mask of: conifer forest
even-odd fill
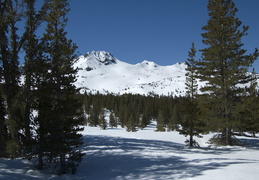
[[[154,133],[176,131],[180,134],[187,137],[186,145],[190,147],[198,146],[193,137],[200,137],[211,132],[218,133],[210,139],[211,143],[223,146],[235,146],[241,143],[235,138],[238,134],[253,137],[259,132],[259,99],[256,70],[251,68],[254,62],[259,56],[257,47],[250,53],[244,48],[243,37],[249,34],[249,26],[243,25],[241,21],[236,15],[238,10],[232,0],[208,0],[207,4],[208,16],[207,24],[202,27],[202,42],[206,47],[202,49],[196,49],[195,42],[190,45],[190,49],[186,55],[185,96],[149,94],[150,95],[132,94],[116,94],[111,92],[106,94],[82,92],[75,85],[78,69],[73,66],[77,59],[77,45],[67,37],[66,26],[69,21],[67,15],[70,9],[69,0],[47,0],[41,1],[40,6],[37,0],[0,0],[0,158],[13,159],[17,158],[36,159],[35,168],[40,170],[52,167],[54,174],[59,174],[75,173],[83,157],[87,155],[80,148],[83,144],[83,137],[81,133],[84,126],[99,127],[103,130],[120,126],[130,132],[141,131],[152,122],[156,122],[156,129]],[[204,82],[205,86],[199,87],[198,82]],[[201,57],[197,56],[197,52],[201,52]],[[22,51],[25,56],[20,56]]]

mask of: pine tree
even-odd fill
[[[90,109],[89,98],[87,94],[85,93],[83,97],[84,97],[84,101],[83,99],[84,105],[85,113],[88,114],[90,113]]]
[[[22,98],[24,102],[23,124],[25,131],[25,153],[29,153],[32,149],[32,139],[31,130],[33,119],[32,110],[33,112],[33,103],[35,99],[34,92],[36,86],[35,81],[35,71],[39,68],[43,67],[36,67],[36,62],[39,57],[40,51],[41,49],[39,45],[39,40],[36,34],[36,30],[40,25],[46,12],[45,3],[42,7],[38,12],[35,7],[36,0],[24,0],[25,6],[26,7],[25,16],[26,23],[25,27],[25,31],[22,37],[23,41],[24,39],[23,49],[25,53],[23,70],[24,80],[23,88],[22,93]]]
[[[18,35],[18,31],[17,24],[21,19],[22,15],[21,8],[17,7],[23,7],[23,2],[2,0],[0,2],[0,52],[1,70],[1,74],[2,94],[2,99],[5,101],[6,105],[5,107],[7,116],[6,115],[4,127],[7,128],[8,136],[7,142],[3,146],[11,157],[14,157],[19,155],[21,151],[21,144],[19,131],[21,128],[21,120],[22,116],[21,113],[20,92],[19,77],[20,79],[19,60],[18,55],[21,48],[23,42]],[[6,136],[6,134],[3,135]]]
[[[103,109],[100,111],[99,118],[99,125],[102,130],[106,130],[107,128],[107,123],[105,117],[105,109]]]
[[[0,157],[5,157],[7,156],[6,151],[6,143],[8,139],[8,134],[7,127],[5,123],[6,109],[5,110],[4,99],[2,97],[2,88],[0,88],[0,94],[1,92],[0,97],[0,135],[1,133],[0,140]]]
[[[136,120],[133,116],[133,115],[132,113],[127,121],[126,126],[127,131],[130,132],[136,132],[137,131],[136,126]]]
[[[180,110],[181,108],[180,109],[180,104],[179,102],[175,102],[174,106],[173,106],[171,115],[168,126],[168,130],[172,131],[173,130],[179,130],[179,125],[181,124],[182,118]]]
[[[7,58],[7,46],[6,41],[7,43],[7,37],[6,33],[8,30],[7,22],[5,21],[6,11],[5,12],[6,7],[6,3],[2,1],[0,1],[0,59],[1,63],[0,70],[0,83],[1,81],[0,88],[0,133],[1,134],[0,141],[0,157],[4,157],[7,156],[6,151],[6,145],[8,134],[6,122],[6,110],[4,96],[4,87],[3,68],[2,64],[3,59]]]
[[[253,137],[255,137],[257,132],[259,132],[259,106],[259,102],[257,86],[257,79],[256,74],[254,68],[252,72],[252,77],[253,79],[250,84],[250,86],[245,89],[243,97],[241,100],[241,102],[238,107],[239,112],[238,110],[237,118],[239,119],[238,125],[239,127],[238,129],[242,135],[244,131],[245,132],[249,132],[251,133]]]
[[[118,125],[117,120],[114,116],[114,113],[112,112],[110,112],[109,120],[109,124],[111,128],[115,127],[116,129]]]
[[[119,111],[119,121],[122,128],[124,128],[124,127],[127,123],[128,117],[129,119],[129,114],[128,109],[126,104],[123,105],[122,103]]]
[[[81,102],[76,95],[80,92],[75,86],[77,69],[72,68],[76,58],[75,52],[76,46],[72,41],[66,38],[65,27],[67,23],[66,15],[69,10],[69,5],[67,0],[49,0],[48,5],[49,11],[45,18],[47,25],[46,31],[43,36],[44,51],[45,57],[50,66],[49,73],[49,77],[47,77],[46,81],[48,88],[49,97],[51,97],[50,104],[51,109],[49,112],[48,120],[49,132],[48,142],[51,147],[51,154],[59,157],[60,166],[59,173],[63,174],[64,173],[70,172],[74,173],[76,168],[74,160],[80,160],[81,155],[76,148],[80,146],[82,143],[81,139],[82,135],[77,133],[83,129],[78,126],[82,122],[83,116],[82,106]],[[42,114],[46,114],[44,108]]]
[[[193,100],[195,99],[198,92],[197,76],[197,61],[195,59],[196,55],[196,51],[194,43],[192,43],[192,46],[189,52],[188,53],[188,57],[189,57],[186,62],[185,62],[187,66],[186,69],[187,73],[185,74],[186,78],[186,83],[185,81],[186,89],[186,93],[188,97],[190,97],[191,100]]]
[[[162,111],[160,110],[158,114],[157,121],[157,130],[155,130],[161,132],[165,131],[165,121],[164,116]]]
[[[180,134],[184,134],[185,136],[189,136],[188,145],[192,147],[194,146],[194,141],[193,137],[196,136],[200,137],[200,133],[202,132],[202,124],[198,116],[199,112],[197,96],[198,92],[198,87],[196,78],[197,76],[197,68],[196,64],[197,62],[195,59],[196,54],[196,50],[194,44],[195,43],[192,43],[192,47],[188,53],[188,57],[189,57],[186,62],[187,67],[186,68],[187,73],[186,74],[186,84],[185,82],[186,88],[186,97],[182,102],[183,109],[182,110],[183,115],[183,119],[181,122],[181,127],[183,127],[179,130]]]
[[[99,113],[100,113],[102,108],[101,108],[100,104],[100,100],[99,96],[101,95],[97,95],[97,96],[93,101],[93,106],[91,116],[92,114],[91,121],[91,126],[94,126],[95,127],[99,125]]]
[[[48,73],[48,69],[50,68],[49,64],[43,59],[38,58],[37,61],[36,66],[37,70],[34,76],[35,76],[35,86],[37,89],[34,93],[35,98],[35,102],[33,105],[34,109],[38,111],[38,115],[35,117],[34,122],[35,127],[39,127],[35,129],[36,133],[35,137],[34,137],[36,141],[34,145],[37,149],[36,153],[38,156],[38,163],[37,167],[38,169],[42,169],[43,167],[43,163],[44,155],[51,157],[54,150],[52,150],[51,137],[52,133],[55,129],[55,127],[52,122],[53,116],[56,116],[53,112],[53,103],[52,103],[54,91],[49,87],[48,80],[50,78],[50,74]],[[49,162],[53,161],[50,157]]]
[[[209,16],[210,18],[207,24],[202,29],[206,32],[202,33],[203,43],[208,46],[200,51],[202,51],[202,60],[198,63],[199,69],[200,79],[207,82],[205,86],[200,89],[205,95],[203,103],[204,114],[207,111],[207,118],[214,129],[220,129],[221,133],[220,138],[221,143],[227,145],[233,145],[232,137],[232,130],[234,127],[236,119],[233,114],[239,101],[238,95],[242,92],[242,89],[236,85],[246,83],[250,81],[251,77],[247,74],[248,68],[258,56],[257,49],[253,54],[245,55],[246,50],[242,48],[243,44],[240,39],[247,34],[248,26],[244,26],[240,28],[242,24],[240,20],[235,17],[237,10],[232,0],[209,0],[208,6]]]
[[[150,123],[146,113],[145,112],[141,115],[140,119],[139,128],[142,129],[143,129]]]
[[[175,115],[172,113],[171,117],[169,118],[169,122],[167,126],[167,130],[170,131],[178,130],[179,128],[178,129],[178,124],[177,124],[175,119]],[[175,108],[173,108],[173,113],[175,110]]]

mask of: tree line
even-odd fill
[[[247,50],[243,48],[242,38],[248,34],[248,26],[242,26],[242,22],[236,17],[237,9],[232,0],[208,0],[208,11],[209,19],[206,25],[201,29],[205,32],[201,33],[205,47],[199,51],[202,53],[200,60],[196,60],[196,51],[195,45],[193,42],[188,55],[187,63],[186,86],[186,97],[141,97],[137,95],[125,95],[118,97],[106,96],[113,99],[109,104],[104,103],[116,116],[119,122],[123,127],[126,126],[129,131],[135,131],[136,127],[143,128],[154,118],[157,122],[157,131],[163,131],[166,129],[178,129],[180,133],[190,137],[188,141],[189,145],[193,147],[194,141],[193,137],[211,131],[220,133],[210,141],[222,145],[236,145],[238,143],[234,137],[235,132],[251,132],[253,137],[259,130],[259,110],[257,79],[255,70],[249,74],[249,70],[258,56],[258,48],[253,53],[247,54]],[[90,115],[90,119],[89,124],[94,126],[99,123],[92,118],[95,115]],[[94,98],[92,106],[93,114],[98,98]],[[199,88],[197,81],[202,81],[206,84]],[[93,97],[99,97],[98,94]]]
[[[78,163],[83,155],[78,148],[82,143],[82,135],[78,133],[83,129],[78,126],[84,118],[82,103],[78,96],[79,92],[75,85],[77,69],[72,68],[76,58],[75,52],[77,47],[72,41],[66,37],[67,33],[65,29],[67,22],[66,14],[69,12],[69,5],[67,0],[45,0],[41,7],[36,6],[36,0],[0,0],[0,99],[0,157],[37,157],[37,168],[43,169],[56,163],[54,172],[60,174],[69,172],[74,173]],[[24,53],[24,64],[20,67],[19,58],[22,50]],[[45,30],[40,34],[39,27],[45,25]]]
[[[98,94],[86,94],[82,95],[84,104],[85,112],[88,116],[84,122],[85,125],[94,126],[100,126],[103,130],[109,127],[113,128],[119,125],[129,131],[136,131],[144,128],[152,122],[152,120],[157,120],[157,117],[160,116],[160,120],[163,127],[168,125],[169,130],[174,130],[178,120],[180,120],[179,111],[178,112],[180,97],[166,96],[151,95],[145,96],[143,95],[125,94],[118,96],[114,94],[107,94],[107,95],[96,93]],[[103,113],[107,116],[105,125],[101,120],[103,117]],[[158,132],[162,130],[158,128]]]
[[[150,95],[128,94],[124,94],[119,96],[115,94],[101,94],[97,92],[96,94],[87,93],[80,95],[84,103],[84,110],[87,115],[82,124],[94,127],[99,127],[103,130],[120,127],[124,128],[128,131],[135,132],[143,129],[155,121],[156,123],[156,132],[171,131],[178,131],[179,133],[190,137],[188,141],[188,145],[193,146],[195,145],[195,141],[193,137],[196,136],[200,137],[204,134],[211,132],[220,132],[218,126],[215,125],[216,122],[210,121],[207,115],[207,109],[202,109],[204,101],[203,96],[197,97],[188,95],[184,96],[170,96]],[[233,132],[242,135],[254,136],[259,130],[258,114],[256,113],[259,99],[258,95],[251,96],[242,96],[242,101],[240,102],[240,106],[235,113],[240,117],[236,119],[235,127],[233,125]],[[250,91],[252,87],[250,88],[246,88],[245,92]],[[222,140],[219,137],[218,140]],[[187,94],[189,93],[187,89]]]
[[[37,157],[36,168],[43,169],[49,166],[53,166],[53,172],[60,174],[74,172],[83,155],[79,148],[82,144],[81,125],[99,126],[103,129],[120,125],[130,131],[136,131],[144,128],[153,121],[157,121],[157,131],[176,130],[190,138],[188,142],[190,146],[194,146],[195,142],[193,137],[198,136],[211,131],[220,133],[211,141],[223,145],[233,145],[237,143],[233,137],[235,132],[251,132],[253,137],[259,130],[259,101],[255,71],[248,73],[249,69],[258,57],[258,49],[247,55],[247,50],[243,48],[242,37],[247,35],[248,26],[241,26],[242,22],[236,17],[237,9],[232,0],[208,0],[208,7],[209,20],[203,28],[202,38],[205,48],[201,49],[202,55],[200,59],[196,59],[196,50],[194,42],[188,52],[186,82],[186,96],[182,97],[153,95],[145,96],[129,94],[118,96],[111,94],[106,95],[98,94],[79,94],[79,90],[75,86],[77,70],[72,67],[77,58],[75,52],[77,47],[72,41],[66,37],[67,33],[65,29],[68,20],[66,16],[69,11],[69,4],[67,0],[43,0],[41,6],[36,5],[37,0],[0,0],[0,153],[0,157],[25,157],[29,158]],[[22,66],[18,62],[22,50],[25,54],[23,58],[24,62]],[[202,87],[198,88],[197,81],[203,81],[207,83]],[[46,27],[42,32],[38,29]],[[109,114],[109,118],[105,117]]]

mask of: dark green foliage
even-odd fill
[[[52,0],[47,3],[49,11],[45,17],[47,24],[46,31],[42,39],[42,43],[44,46],[44,54],[43,61],[46,62],[47,72],[44,76],[44,81],[40,82],[47,91],[45,92],[39,93],[39,100],[42,105],[39,109],[39,134],[42,134],[39,141],[43,144],[42,148],[46,150],[51,157],[59,157],[60,168],[59,171],[62,174],[68,172],[67,168],[68,164],[67,154],[71,153],[82,144],[81,135],[77,133],[83,129],[78,126],[82,122],[83,118],[82,102],[78,98],[78,89],[76,89],[75,85],[77,69],[72,68],[76,58],[75,51],[77,47],[72,42],[72,41],[66,38],[65,28],[67,20],[65,17],[69,10],[68,3],[66,0]],[[49,101],[47,103],[42,97],[46,95]],[[47,140],[47,142],[43,142],[44,136]],[[45,123],[48,128],[46,130]],[[42,157],[40,153],[38,157]]]
[[[192,46],[189,52],[188,53],[188,57],[189,57],[185,63],[186,63],[187,67],[186,69],[187,73],[185,74],[186,78],[186,83],[185,81],[186,89],[186,93],[189,98],[190,96],[190,99],[195,99],[197,95],[198,91],[197,76],[197,61],[195,59],[196,55],[196,51],[194,43],[192,43]]]
[[[259,106],[259,102],[257,86],[257,80],[256,75],[254,70],[253,69],[252,76],[253,80],[251,81],[250,86],[245,89],[244,94],[242,99],[240,99],[241,103],[239,103],[238,110],[238,114],[237,112],[236,116],[238,120],[237,126],[238,126],[236,130],[243,134],[243,132],[247,132],[251,133],[254,138],[255,134],[259,132],[259,112],[258,114]]]
[[[173,106],[171,116],[169,120],[168,127],[167,125],[168,131],[170,131],[179,130],[179,126],[182,120],[180,109],[180,105],[181,104],[177,103]]]
[[[187,96],[181,101],[182,103],[181,107],[182,107],[181,113],[182,115],[181,126],[178,130],[180,133],[186,136],[189,136],[188,145],[189,146],[193,147],[194,145],[194,136],[201,137],[202,137],[201,134],[205,132],[205,129],[204,128],[206,124],[202,120],[200,117],[200,110],[198,107],[198,100],[196,99],[191,99],[191,98]]]
[[[79,166],[80,161],[81,163],[82,157],[86,154],[84,153],[83,153],[79,150],[74,150],[76,151],[71,151],[68,155],[67,165],[67,169],[68,173],[75,174],[78,166]]]
[[[184,134],[185,136],[189,136],[188,145],[192,147],[193,146],[195,141],[194,141],[193,137],[196,136],[200,137],[200,135],[203,131],[204,124],[201,120],[199,116],[200,112],[200,110],[198,107],[198,101],[197,96],[198,92],[198,87],[196,78],[197,76],[197,62],[195,59],[196,54],[196,50],[194,46],[194,43],[192,43],[192,46],[188,54],[188,58],[186,62],[187,67],[186,70],[187,71],[186,76],[186,96],[182,101],[182,116],[183,118],[181,122],[181,127],[179,130],[180,134]]]
[[[106,130],[107,128],[107,123],[105,117],[105,109],[103,109],[100,111],[99,118],[99,125],[102,130]]]
[[[114,117],[114,113],[112,112],[110,112],[109,120],[109,124],[111,128],[115,128],[113,127],[117,128],[118,124],[117,119],[118,118]]]
[[[148,115],[144,112],[146,111],[144,111],[142,116],[140,117],[139,128],[142,129],[146,127],[146,126],[150,124],[150,119],[148,119]]]
[[[41,70],[38,69],[43,68],[44,70],[43,66],[38,66],[39,64],[40,55],[42,50],[42,46],[40,46],[39,41],[40,41],[36,34],[37,29],[43,21],[44,16],[46,12],[45,4],[40,10],[36,10],[35,7],[36,0],[24,0],[26,10],[24,16],[26,21],[25,26],[25,31],[22,37],[23,41],[24,39],[23,49],[25,53],[24,62],[23,69],[22,67],[24,78],[24,83],[22,87],[22,98],[24,103],[23,108],[23,128],[25,129],[24,148],[24,153],[26,156],[31,155],[32,151],[33,141],[32,133],[31,133],[34,119],[32,111],[34,107],[35,97],[34,89],[35,90],[38,80],[37,77],[40,74],[36,72]]]
[[[20,101],[21,100],[20,91],[21,89],[19,83],[20,74],[18,53],[21,49],[23,42],[18,35],[18,31],[17,24],[21,20],[22,14],[21,8],[17,9],[16,7],[23,7],[23,3],[19,1],[13,1],[1,0],[0,3],[0,77],[0,81],[1,85],[0,92],[2,105],[2,114],[0,115],[6,114],[7,116],[1,117],[2,131],[4,140],[7,141],[5,145],[0,139],[0,146],[3,147],[1,151],[5,149],[8,152],[0,152],[0,154],[8,155],[12,158],[21,154],[21,137],[22,135],[18,132],[21,128],[22,116],[22,109]]]
[[[165,119],[162,111],[159,111],[157,118],[157,130],[155,130],[161,132],[165,131]]]
[[[89,96],[85,93],[83,97],[83,100],[85,113],[89,114],[90,112],[90,108],[91,110],[89,102]]]
[[[7,127],[5,121],[6,112],[4,104],[4,99],[2,97],[2,90],[0,90],[0,119],[0,135],[1,133],[0,140],[0,157],[5,157],[7,156],[6,149],[6,143],[8,138],[8,134]]]
[[[92,119],[94,111],[99,115],[102,110],[94,110],[94,104],[101,104],[110,108],[111,109],[106,109],[111,112],[110,115],[110,127],[117,127],[113,123],[113,118],[115,119],[116,125],[120,125],[123,127],[129,127],[130,131],[138,128],[142,129],[149,125],[152,120],[156,120],[159,112],[164,115],[163,122],[162,121],[164,129],[169,123],[172,116],[174,119],[174,123],[173,125],[175,128],[179,126],[181,122],[181,113],[179,109],[179,102],[182,98],[178,97],[154,96],[145,96],[129,94],[125,94],[120,96],[110,94],[106,95],[98,94],[92,95],[94,94],[87,94],[83,95],[82,94],[82,98],[87,96],[87,103],[91,108],[89,114],[88,123],[91,127],[96,121]],[[99,117],[96,118],[99,119]]]
[[[247,83],[251,80],[251,76],[246,72],[258,55],[257,50],[252,54],[246,55],[246,50],[242,48],[243,44],[240,39],[247,34],[248,26],[244,26],[240,28],[242,24],[240,20],[235,17],[237,10],[234,3],[230,0],[209,0],[208,7],[210,20],[209,18],[207,25],[201,28],[206,32],[202,33],[203,42],[207,47],[201,50],[202,52],[202,60],[198,63],[199,67],[199,78],[203,81],[207,81],[206,86],[202,87],[201,90],[204,94],[205,98],[202,97],[204,113],[207,113],[206,117],[213,129],[221,131],[222,135],[220,137],[224,138],[225,144],[229,145],[233,144],[231,140],[232,135],[232,131],[235,127],[237,123],[237,119],[234,114],[240,102],[239,97],[244,90],[236,85]]]
[[[15,159],[14,158],[19,156],[19,150],[20,148],[18,143],[17,142],[17,141],[10,139],[12,140],[8,140],[6,143],[6,152],[9,156],[10,154],[11,159]]]
[[[137,120],[136,119],[140,117],[133,117],[132,113],[129,117],[129,119],[128,119],[126,124],[126,128],[128,132],[135,132],[138,130],[136,128],[137,124]]]

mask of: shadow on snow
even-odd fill
[[[259,138],[239,138],[239,140],[243,146],[248,148],[251,149],[259,150]]]
[[[104,178],[108,180],[125,179],[177,179],[194,177],[202,175],[204,171],[222,168],[232,164],[253,163],[251,160],[241,159],[233,159],[217,157],[219,155],[233,153],[234,149],[224,149],[196,148],[188,148],[181,144],[171,142],[154,140],[131,139],[125,138],[101,136],[94,135],[94,136],[84,136],[85,144],[84,150],[86,155],[78,170],[78,176],[89,179],[94,179],[96,180]],[[185,154],[189,155],[193,154],[195,158],[199,157],[199,155],[210,155],[208,157],[216,157],[214,158],[209,158],[188,159],[184,158]]]
[[[31,166],[32,168],[31,162],[25,159],[16,159],[12,160],[8,159],[0,159],[0,179],[6,179],[10,180],[11,179],[24,179],[28,180],[45,179],[45,175],[46,175],[44,171],[40,171],[31,169]]]
[[[41,179],[86,179],[103,180],[101,179],[112,180],[141,179],[145,180],[156,179],[164,180],[168,179],[172,180],[198,177],[204,174],[204,171],[220,169],[235,164],[259,163],[251,159],[231,158],[226,158],[223,156],[240,150],[234,148],[230,149],[194,148],[188,148],[182,144],[165,141],[136,139],[91,135],[93,136],[88,135],[84,137],[85,143],[82,149],[86,154],[75,175],[53,176],[46,172],[31,169],[31,164],[29,161],[20,159],[12,160],[0,159],[0,179],[26,179],[30,180]],[[254,149],[259,150],[259,139],[240,139],[245,146]]]

